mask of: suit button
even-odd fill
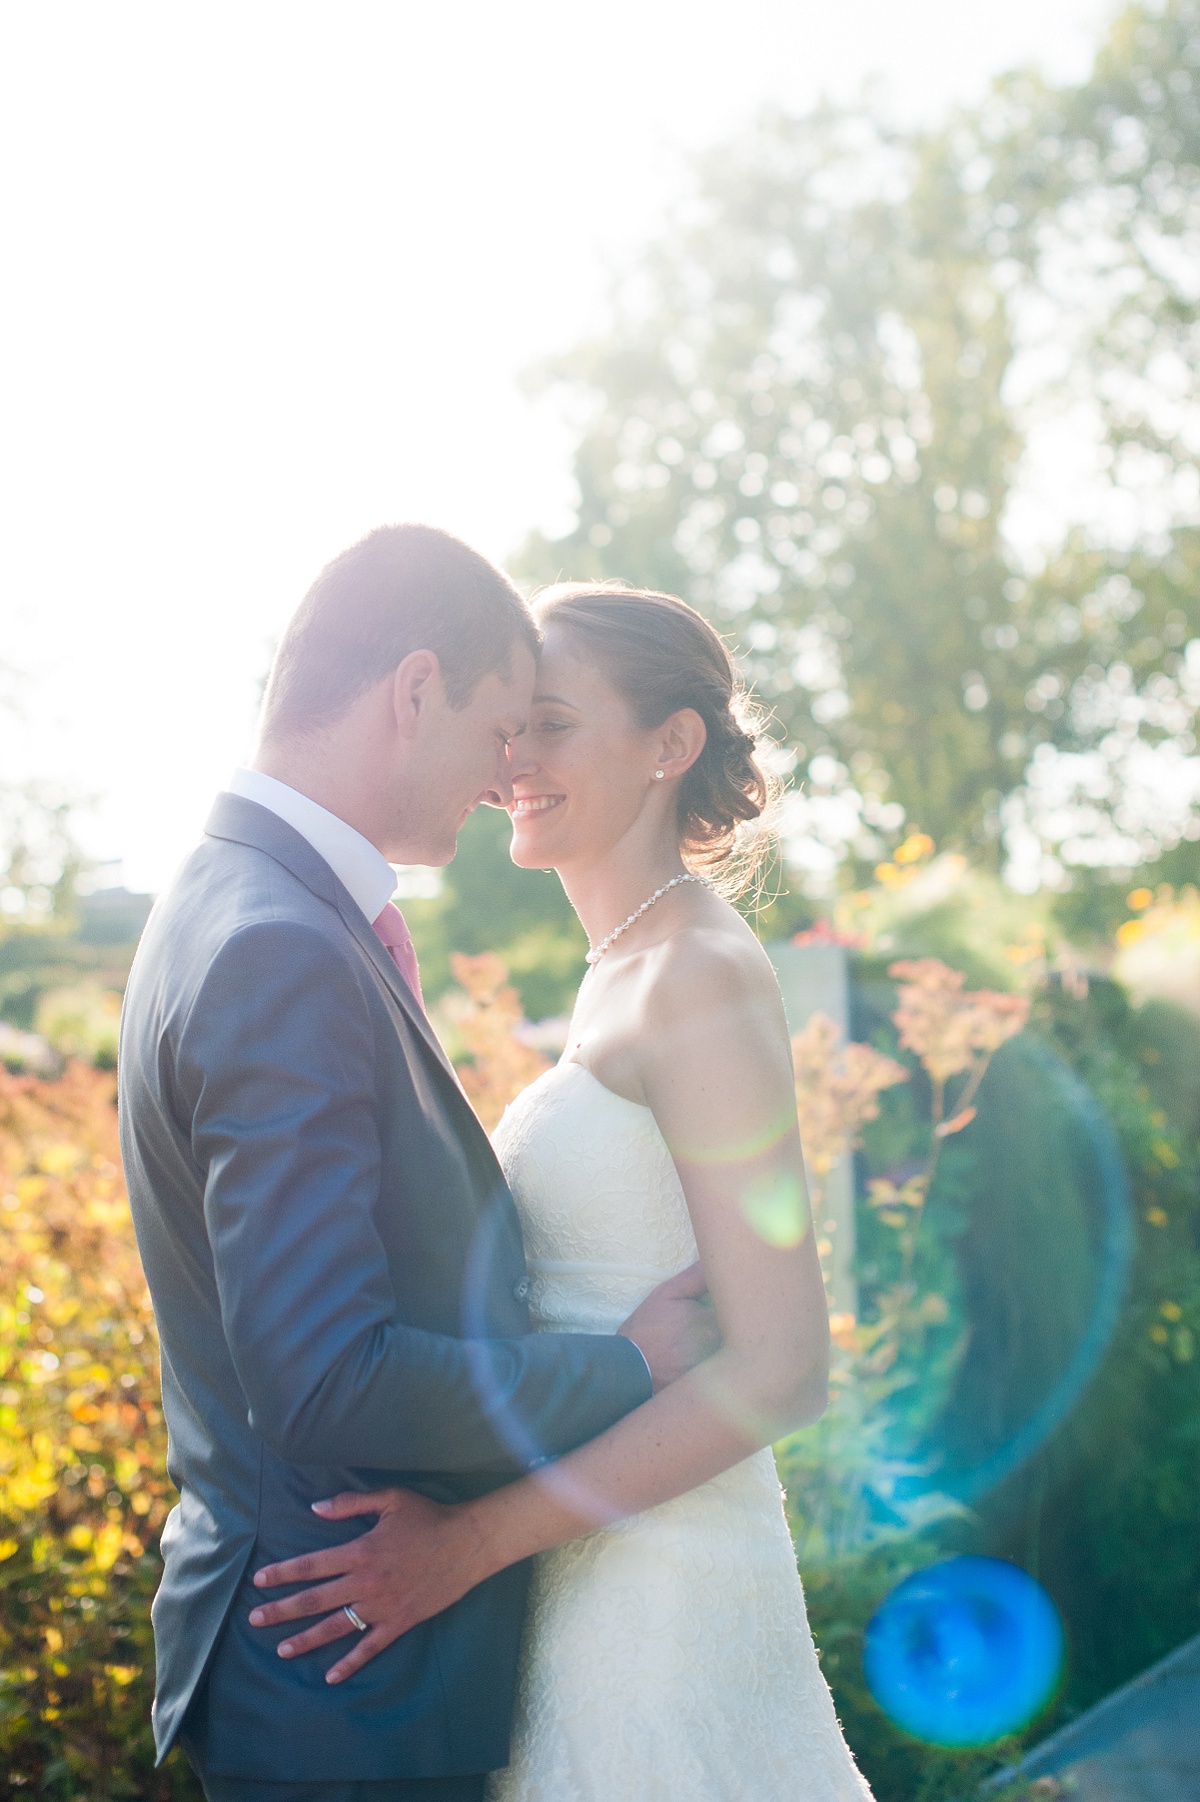
[[[513,1292],[515,1298],[522,1302],[528,1299],[531,1287],[528,1277],[523,1277],[514,1285]]]

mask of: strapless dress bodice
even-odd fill
[[[697,1247],[678,1173],[650,1109],[611,1092],[580,1063],[562,1062],[546,1072],[510,1105],[493,1133],[493,1142],[518,1203],[527,1254],[531,1314],[540,1330],[613,1332],[657,1284],[696,1261]]]

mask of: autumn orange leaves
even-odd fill
[[[966,991],[964,975],[935,958],[896,961],[888,972],[897,982],[897,1006],[892,1016],[902,1048],[915,1053],[929,1077],[931,1092],[930,1143],[922,1167],[898,1183],[881,1177],[870,1182],[869,1199],[885,1223],[901,1232],[906,1270],[911,1264],[917,1231],[935,1172],[941,1141],[968,1126],[975,1113],[974,1101],[994,1052],[1026,1026],[1029,1010],[1028,998],[988,990]],[[910,1077],[906,1067],[873,1046],[853,1042],[841,1045],[839,1031],[828,1015],[814,1014],[792,1041],[798,1114],[815,1210],[820,1213],[828,1175],[840,1158],[860,1144],[864,1126],[879,1114],[879,1094]],[[949,1098],[953,1078],[963,1079]]]

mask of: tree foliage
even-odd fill
[[[22,713],[19,677],[14,670],[0,663],[0,1018],[31,1026],[37,998],[43,988],[70,980],[73,961],[68,939],[74,920],[77,878],[85,864],[74,830],[76,803],[47,782],[12,780],[9,748],[21,731]]]
[[[617,292],[610,330],[545,372],[577,409],[578,524],[564,539],[528,543],[524,571],[531,578],[619,576],[683,593],[730,633],[810,782],[798,809],[813,874],[828,876],[840,845],[873,863],[906,819],[946,845],[975,845],[997,862],[1005,839],[1018,881],[1060,880],[1062,867],[1128,868],[1200,837],[1200,767],[1191,733],[1200,697],[1195,362],[1200,212],[1200,13],[1194,0],[1131,6],[1119,17],[1088,81],[1066,90],[1017,74],[933,132],[891,131],[865,108],[764,115],[749,132],[697,161],[693,191]],[[1066,427],[1092,454],[1077,486],[1084,518],[1036,556],[1028,522],[1040,471]]]
[[[69,908],[75,880],[84,862],[72,826],[77,804],[46,782],[13,780],[8,774],[0,774],[0,920],[43,921]],[[19,672],[0,663],[0,745],[19,736],[24,714]]]

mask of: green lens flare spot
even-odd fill
[[[764,1242],[779,1249],[793,1249],[801,1243],[809,1230],[810,1216],[802,1185],[796,1177],[787,1174],[758,1179],[749,1185],[742,1195],[742,1209],[747,1222]]]

